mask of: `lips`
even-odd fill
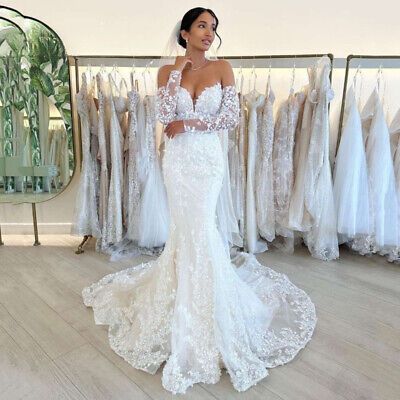
[[[207,45],[210,45],[212,43],[208,40],[202,40],[203,43]]]

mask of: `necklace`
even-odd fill
[[[205,63],[202,63],[204,64],[200,66],[195,68],[191,68],[191,71],[195,71],[200,69],[205,66],[208,62],[210,60],[206,59]]]

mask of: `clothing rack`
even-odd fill
[[[390,60],[400,60],[400,55],[349,55],[346,60],[346,66],[344,83],[340,115],[337,141],[336,152],[337,153],[341,137],[343,127],[343,123],[345,106],[347,91],[348,82],[351,65],[352,60],[360,60],[358,65],[361,65],[361,62],[364,61],[362,68],[377,68],[376,61],[380,60],[379,66],[387,68],[396,68],[395,66],[391,65]]]
[[[269,55],[239,56],[220,56],[219,59],[225,59],[230,60],[233,68],[238,68],[242,67],[247,68],[293,68],[294,62],[297,68],[306,68],[310,66],[310,60],[320,58],[324,56],[329,57],[331,62],[330,81],[332,82],[333,61],[334,57],[332,53],[317,53],[313,54],[301,54]],[[138,56],[116,55],[81,55],[79,56],[68,56],[69,61],[69,65],[75,67],[75,83],[76,93],[79,93],[80,83],[80,79],[79,66],[84,67],[88,65],[100,66],[96,61],[102,58],[106,62],[101,64],[107,67],[114,67],[116,58],[121,61],[118,65],[120,67],[132,67],[133,62],[136,67],[144,67],[148,66],[149,62],[153,60],[158,60],[162,58],[161,56],[145,55]],[[85,244],[92,236],[85,234],[75,253],[80,255],[84,252],[83,248]],[[80,122],[77,125],[79,140],[81,139]],[[135,87],[138,89],[136,80]],[[264,61],[269,61],[268,65]]]
[[[227,56],[221,56],[218,58],[230,60],[233,67],[236,68],[242,67],[247,68],[253,67],[258,68],[267,68],[271,65],[271,68],[289,68],[293,67],[293,60],[296,64],[296,68],[307,68],[310,64],[309,59],[316,59],[325,56],[329,56],[332,66],[334,57],[332,53],[316,53],[314,54],[297,54],[275,55],[263,55]],[[101,59],[107,60],[103,65],[111,67],[115,65],[115,58],[121,61],[118,66],[123,67],[132,67],[133,61],[136,67],[146,67],[150,60],[158,60],[162,58],[161,56],[147,55],[149,56],[105,55],[80,55],[78,56],[68,56],[70,65],[75,67],[75,74],[76,92],[79,91],[80,84],[79,67],[89,64],[93,65],[93,63],[87,61],[93,60],[94,61]],[[332,67],[330,75],[330,80],[332,81]],[[265,64],[266,59],[270,61],[268,65]],[[85,64],[81,63],[85,59]]]

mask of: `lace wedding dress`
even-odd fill
[[[76,199],[74,215],[74,222],[71,228],[71,233],[75,235],[91,235],[97,238],[101,236],[98,214],[97,213],[96,184],[96,171],[94,161],[91,156],[90,147],[91,134],[90,129],[90,105],[93,98],[93,83],[88,89],[88,86],[86,74],[82,74],[82,84],[78,93],[76,94],[77,108],[80,117],[81,125],[82,147],[82,166],[79,184],[79,188]]]
[[[273,105],[275,100],[275,96],[268,82],[267,95],[263,106],[261,123],[259,136],[260,144],[259,154],[256,171],[256,195],[257,223],[260,234],[263,238],[270,242],[274,241],[275,235],[275,215],[273,173],[273,163],[272,159],[274,136],[274,126]]]
[[[310,339],[316,324],[315,307],[308,295],[290,282],[287,276],[260,264],[252,254],[239,253],[232,263],[226,252],[216,224],[216,206],[224,175],[224,159],[218,132],[234,128],[238,121],[238,99],[235,87],[217,83],[204,89],[194,102],[186,89],[180,86],[181,72],[172,70],[167,85],[158,89],[156,108],[157,117],[164,125],[173,120],[184,120],[185,132],[170,140],[166,137],[163,170],[171,219],[168,239],[161,257],[106,276],[82,291],[84,303],[93,308],[96,324],[109,324],[109,339],[112,349],[135,368],[154,374],[164,361],[162,380],[163,387],[173,393],[185,393],[188,387],[200,382],[211,384],[220,380],[222,366],[226,369],[236,390],[244,391],[268,375],[267,369],[290,362]]]
[[[256,195],[256,177],[257,145],[258,134],[260,123],[260,117],[265,100],[265,96],[255,90],[253,90],[244,96],[244,100],[248,110],[248,139],[247,162],[246,196],[245,199],[245,230],[246,248],[251,253],[261,253],[268,249],[267,243],[261,240],[258,229],[257,222]]]

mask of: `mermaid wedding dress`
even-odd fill
[[[163,169],[170,214],[169,235],[163,252],[157,259],[139,264],[107,276],[82,290],[84,305],[93,307],[95,323],[109,325],[109,339],[112,349],[134,367],[153,374],[165,363],[162,375],[162,386],[173,393],[185,393],[188,387],[200,382],[211,384],[219,381],[222,367],[226,369],[236,390],[244,391],[268,375],[267,369],[284,364],[292,360],[311,338],[316,324],[315,307],[308,295],[289,281],[288,277],[260,264],[252,254],[238,253],[232,262],[225,250],[216,222],[216,206],[224,176],[224,161],[219,132],[235,128],[239,117],[238,97],[234,86],[222,87],[220,83],[205,88],[194,102],[186,88],[180,87],[181,71],[172,70],[167,85],[158,88],[156,102],[156,116],[164,125],[173,120],[184,120],[185,131],[172,139],[166,138]]]

